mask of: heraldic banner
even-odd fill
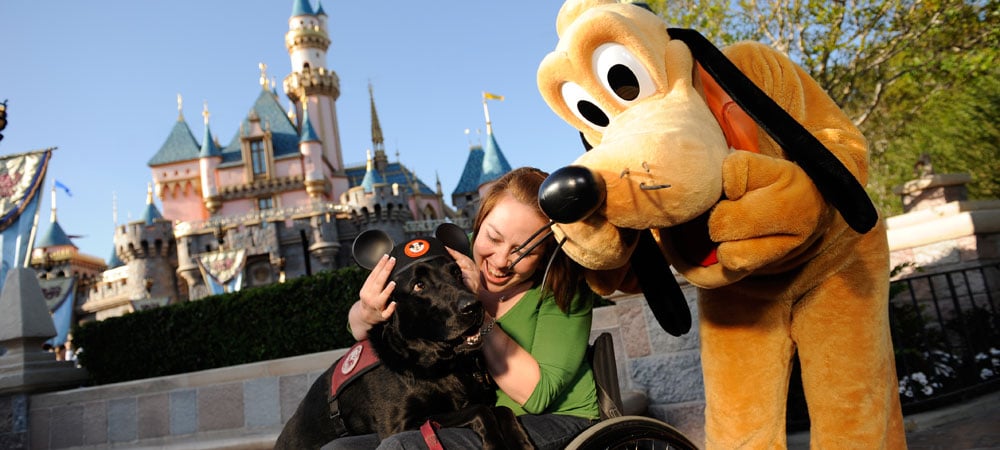
[[[57,335],[46,342],[55,347],[65,344],[74,319],[73,317],[75,305],[75,277],[67,278],[45,279],[38,280],[56,329]]]
[[[5,281],[9,269],[13,267],[26,266],[29,258],[37,222],[37,213],[40,194],[53,148],[41,151],[0,156],[0,254],[2,254],[2,267],[0,267],[0,289]]]
[[[212,295],[238,291],[242,288],[243,270],[246,260],[246,252],[243,248],[238,250],[220,251],[203,255],[197,258],[200,269],[209,291]]]

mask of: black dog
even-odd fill
[[[484,313],[482,305],[463,283],[460,269],[444,249],[444,240],[449,247],[468,252],[468,240],[460,229],[447,223],[448,228],[438,227],[437,239],[430,237],[413,239],[404,246],[394,248],[391,239],[381,231],[373,230],[360,234],[354,244],[354,257],[361,267],[372,268],[382,254],[390,253],[398,259],[390,277],[396,284],[391,301],[397,302],[396,310],[389,320],[374,326],[369,332],[370,347],[356,345],[316,380],[278,437],[275,449],[317,448],[338,437],[376,433],[382,438],[406,430],[416,430],[426,423],[449,427],[468,426],[482,436],[484,448],[532,448],[530,440],[508,407],[495,407],[496,386],[489,377],[480,350]],[[361,368],[373,352],[380,361],[373,366]],[[339,385],[342,379],[348,379],[335,395],[330,384]]]

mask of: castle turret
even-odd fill
[[[321,7],[314,12],[308,0],[294,0],[292,14],[289,20],[289,30],[286,34],[285,42],[290,55],[292,72],[283,81],[284,90],[297,109],[295,116],[302,120],[307,110],[313,128],[321,143],[323,157],[332,167],[332,172],[328,176],[331,180],[333,194],[346,192],[349,185],[344,169],[336,109],[336,102],[340,94],[339,79],[335,72],[326,68],[326,53],[330,43],[326,27],[326,16]],[[301,131],[306,125],[302,122],[297,125]]]
[[[494,135],[488,109],[487,102],[488,99],[503,100],[503,96],[483,92],[483,106],[486,123],[487,139],[483,155],[482,166],[479,182],[479,187],[480,197],[484,194],[492,182],[511,171],[511,167],[502,153]]]
[[[305,176],[305,185],[307,192],[312,199],[319,199],[324,197],[327,193],[327,186],[325,178],[323,176],[322,143],[310,121],[308,108],[304,108],[304,116],[302,120],[302,130],[299,143],[300,151],[303,156],[303,160]]]
[[[203,111],[204,121],[204,136],[199,155],[200,180],[202,188],[202,197],[206,208],[213,214],[221,207],[222,203],[218,191],[216,180],[216,173],[218,166],[222,160],[221,152],[215,144],[210,131],[209,122],[209,111],[206,103]]]
[[[180,301],[178,287],[174,269],[177,265],[176,245],[171,221],[163,218],[153,201],[152,187],[147,188],[147,204],[139,219],[117,228],[114,239],[118,255],[127,268],[128,299],[132,301],[150,302],[160,306]]]

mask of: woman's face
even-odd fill
[[[484,218],[473,246],[474,260],[478,266],[486,289],[492,292],[498,292],[521,283],[531,278],[539,264],[545,246],[541,245],[532,250],[530,254],[519,261],[511,270],[507,271],[508,265],[521,255],[517,248],[536,231],[547,224],[547,220],[540,216],[534,208],[518,201],[506,193]]]

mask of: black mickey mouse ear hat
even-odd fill
[[[369,270],[373,269],[383,255],[388,254],[396,259],[396,264],[389,278],[394,278],[396,274],[415,263],[441,257],[452,258],[445,248],[446,246],[468,255],[470,251],[469,239],[464,231],[456,225],[449,223],[444,223],[437,228],[435,237],[425,236],[410,239],[400,245],[394,245],[392,238],[385,231],[374,229],[365,231],[357,236],[352,246],[353,256],[358,265]]]

